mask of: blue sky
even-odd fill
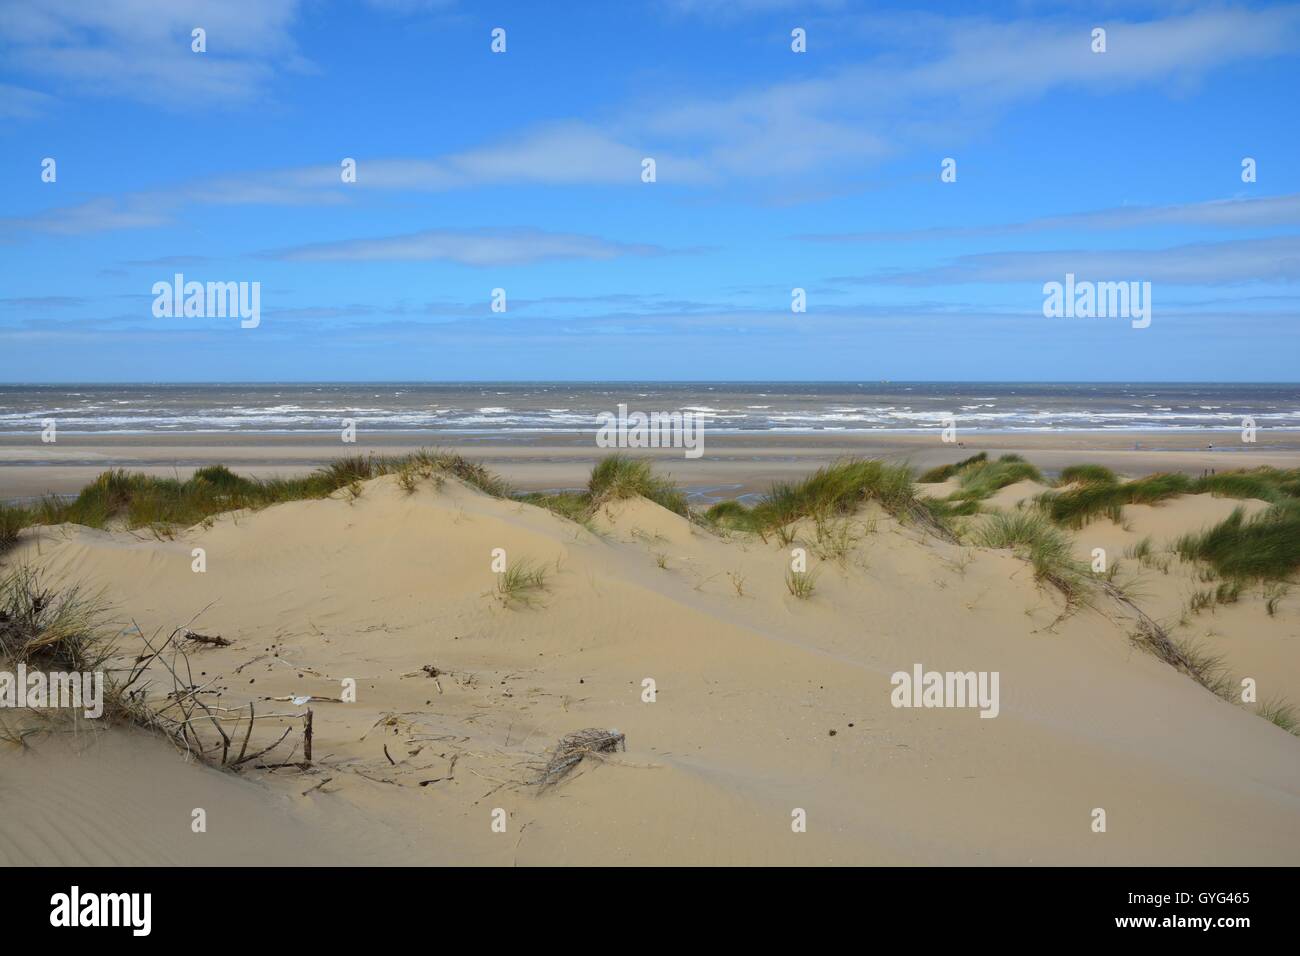
[[[1300,5],[1182,3],[929,5],[923,12],[885,3],[671,0],[555,4],[400,0],[156,0],[0,2],[0,381],[538,380],[1154,380],[1295,381],[1300,347],[1300,109]],[[1117,318],[1044,318],[1042,285],[1069,272],[1094,281],[1151,281],[1154,316],[1145,330]],[[247,330],[230,318],[154,318],[152,286],[179,271],[189,280],[261,282],[261,325]],[[792,288],[807,289],[808,312],[790,312]],[[357,183],[340,182],[342,158],[357,159]],[[192,28],[207,30],[207,53],[191,52]],[[641,182],[642,158],[656,159],[657,182]],[[506,313],[489,310],[492,289],[506,290]],[[1257,182],[1241,181],[1242,158],[1257,161]],[[945,157],[957,160],[956,183],[939,179]],[[506,53],[491,52],[491,30],[506,30]],[[792,29],[806,30],[807,53],[791,51]],[[1106,53],[1091,52],[1093,28],[1106,29]],[[41,182],[44,158],[56,159],[57,181]]]

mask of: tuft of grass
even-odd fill
[[[931,508],[926,500],[916,497],[909,468],[873,459],[848,458],[823,467],[800,483],[777,482],[749,512],[752,528],[764,533],[783,529],[804,517],[821,520],[853,514],[866,501],[876,501],[888,512],[901,520],[915,521],[946,537],[953,537],[939,512]]]
[[[526,559],[509,563],[506,570],[497,576],[496,595],[504,607],[520,606],[531,607],[537,602],[547,586],[547,572],[545,566],[536,564]]]
[[[1192,480],[1184,475],[1176,473],[1154,475],[1130,482],[1113,484],[1096,482],[1065,492],[1046,492],[1038,498],[1038,504],[1055,523],[1072,528],[1081,528],[1089,521],[1100,515],[1105,515],[1118,523],[1122,518],[1122,507],[1126,504],[1149,504],[1189,492],[1193,486]]]
[[[602,460],[593,468],[588,484],[587,494],[593,510],[608,501],[625,499],[638,496],[646,498],[679,515],[687,516],[689,512],[685,495],[671,479],[655,475],[648,460],[636,459],[621,455],[611,455]]]
[[[987,452],[982,452],[955,463],[932,468],[921,474],[917,479],[917,483],[942,483],[968,467],[987,460]]]
[[[1197,614],[1206,609],[1214,610],[1215,602],[1215,592],[1208,590],[1198,590],[1192,594],[1188,604],[1188,608],[1193,614]]]
[[[1300,714],[1294,705],[1286,701],[1285,698],[1277,697],[1260,703],[1257,708],[1257,714],[1289,733],[1300,736]]]
[[[1137,560],[1144,565],[1152,559],[1154,547],[1153,542],[1150,536],[1146,536],[1135,544],[1126,549],[1125,556]]]
[[[750,530],[751,526],[749,509],[737,501],[729,500],[716,503],[706,510],[703,517],[706,522],[720,528],[739,530]]]
[[[1066,467],[1061,471],[1058,483],[1062,485],[1075,484],[1117,484],[1119,480],[1117,475],[1110,469],[1104,466],[1093,464],[1080,464]]]
[[[1256,469],[1231,471],[1200,477],[1194,484],[1195,491],[1201,493],[1207,492],[1216,496],[1241,499],[1253,498],[1276,504],[1300,496],[1300,469],[1281,470],[1269,467],[1261,467]]]
[[[106,617],[108,606],[100,596],[87,593],[77,586],[56,592],[44,586],[39,572],[29,567],[18,567],[0,580],[0,656],[15,663],[34,664],[54,670],[85,672],[100,670],[112,654],[113,645]]]
[[[1191,677],[1207,689],[1224,700],[1233,700],[1235,688],[1221,656],[1207,652],[1199,645],[1189,641],[1174,640],[1161,628],[1148,618],[1144,617],[1139,620],[1139,630],[1131,635],[1132,642]]]
[[[1219,584],[1215,592],[1215,604],[1229,604],[1236,603],[1239,599],[1242,587],[1240,581],[1225,582]]]
[[[786,572],[786,585],[790,593],[795,597],[802,600],[811,599],[815,589],[815,574],[808,572],[796,572],[791,570]]]
[[[1289,588],[1287,584],[1275,582],[1265,587],[1264,593],[1266,613],[1271,617],[1275,616],[1280,603],[1287,595]]]
[[[1262,467],[1254,469],[1230,471],[1194,479],[1179,473],[1160,473],[1130,482],[1100,481],[1087,482],[1082,487],[1063,492],[1049,492],[1039,497],[1039,504],[1057,524],[1078,529],[1096,517],[1104,515],[1118,522],[1122,517],[1122,507],[1127,504],[1152,504],[1178,495],[1206,493],[1221,497],[1254,498],[1283,506],[1300,499],[1300,469],[1287,470]],[[1070,468],[1062,473],[1062,484],[1066,475]],[[1081,468],[1092,468],[1096,466],[1074,466]]]
[[[978,501],[989,497],[1002,488],[1023,480],[1044,481],[1040,470],[1017,455],[1005,455],[994,461],[981,461],[965,467],[959,474],[960,488],[949,497],[958,501]]]
[[[1033,565],[1036,578],[1054,584],[1071,603],[1082,598],[1090,589],[1091,577],[1089,566],[1072,558],[1070,540],[1041,515],[1033,511],[1020,511],[992,514],[975,535],[975,544],[997,549],[1015,549]]]
[[[595,513],[607,502],[642,496],[679,515],[691,517],[685,493],[669,478],[654,474],[651,462],[612,454],[594,465],[586,490],[515,495],[516,500],[547,509],[560,516],[587,526]]]
[[[28,509],[13,507],[0,504],[0,556],[17,544],[19,535],[22,529],[33,523],[32,516]]]
[[[1238,508],[1220,524],[1199,533],[1185,535],[1176,542],[1176,550],[1184,559],[1205,561],[1222,577],[1243,581],[1282,581],[1288,579],[1300,566],[1300,500],[1292,499],[1272,506],[1247,521],[1243,508]]]
[[[913,520],[946,537],[952,538],[944,511],[931,505],[931,500],[916,497],[909,467],[872,459],[847,458],[823,467],[800,482],[778,482],[750,509],[735,501],[717,503],[704,514],[705,521],[717,527],[757,532],[762,535],[774,534],[783,545],[794,540],[793,524],[809,517],[829,530],[830,519],[851,515],[865,502],[874,500],[900,520]]]

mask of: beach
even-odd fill
[[[1119,522],[1098,517],[1068,536],[1073,559],[1085,567],[1102,547],[1125,590],[1096,586],[1084,600],[1037,574],[1022,552],[979,544],[979,526],[1049,490],[1048,477],[1003,484],[954,535],[876,501],[760,536],[700,524],[636,494],[603,501],[580,520],[483,490],[493,488],[435,466],[353,482],[327,497],[227,513],[175,530],[41,526],[26,529],[4,565],[35,568],[54,589],[77,585],[109,597],[122,661],[141,660],[165,645],[189,689],[227,726],[225,756],[272,749],[234,774],[205,766],[224,751],[212,721],[195,709],[196,740],[181,750],[159,736],[84,720],[73,737],[47,729],[24,747],[0,746],[7,811],[0,825],[2,863],[223,863],[239,851],[262,863],[635,864],[1294,865],[1300,858],[1300,740],[1267,717],[1262,702],[1300,701],[1300,605],[1287,588],[1255,583],[1205,600],[1205,565],[1177,559],[1174,540],[1267,503],[1200,492],[1124,507]],[[191,445],[120,439],[94,446],[105,462],[226,461],[238,469],[300,470],[327,456],[327,447],[287,441],[221,444],[206,438]],[[803,478],[820,461],[876,449],[836,441],[721,447],[718,463],[662,460],[667,469],[712,468],[709,481],[756,489],[766,477]],[[1292,458],[1285,449],[1214,453],[1166,444],[1138,452],[1063,435],[1036,447],[1018,435],[1014,445],[1047,462],[1113,461],[1126,470],[1182,461],[1187,471]],[[518,484],[583,485],[593,450],[559,443],[497,449],[502,472]],[[898,704],[898,674],[996,674],[997,699],[928,707],[918,690]],[[1188,672],[1142,646],[1143,613],[1162,623],[1180,646],[1214,653],[1223,672]],[[618,744],[580,756],[549,786],[546,777],[569,734],[596,730]],[[975,453],[894,436],[886,455],[921,463]],[[940,499],[961,486],[956,478],[913,487]],[[1259,703],[1236,700],[1241,678],[1258,682]],[[804,549],[808,585],[796,590],[790,569]],[[194,806],[206,810],[206,835],[187,833]],[[395,453],[404,445],[374,441],[349,451]],[[162,672],[152,692],[160,708],[174,679]],[[110,836],[67,840],[62,832],[95,834],[107,814]],[[185,751],[212,745],[204,762]]]

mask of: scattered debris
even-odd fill
[[[183,629],[180,634],[181,641],[190,641],[196,643],[222,647],[231,646],[233,642],[220,636],[211,636],[198,633],[188,629]]]
[[[626,750],[625,735],[614,729],[588,728],[567,735],[560,740],[546,764],[542,767],[535,783],[542,789],[555,785],[577,766],[586,757],[591,756],[600,759],[601,754],[609,754],[621,749]]]

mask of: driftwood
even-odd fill
[[[234,770],[268,755],[289,737],[293,727],[287,727],[273,743],[250,753],[249,746],[258,717],[279,718],[298,715],[280,714],[257,714],[254,703],[250,701],[246,708],[228,708],[205,702],[201,696],[213,682],[200,686],[195,684],[188,656],[181,647],[184,642],[194,640],[195,633],[187,628],[177,628],[157,646],[135,625],[148,652],[137,657],[125,681],[114,689],[127,718],[168,738],[177,746],[206,763],[223,769]],[[148,700],[146,694],[152,682],[145,679],[153,663],[160,663],[172,678],[173,688],[164,704],[157,705]],[[247,723],[237,754],[232,754],[233,739],[222,723]],[[291,765],[305,769],[311,762],[310,747],[311,721],[309,709],[304,733],[304,760]],[[217,741],[205,741],[199,734],[198,725],[209,725],[216,731]],[[207,638],[199,642],[229,644],[224,638]]]
[[[223,647],[231,646],[233,642],[220,636],[211,636],[200,634],[191,630],[186,629],[181,632],[181,640],[207,645]]]

